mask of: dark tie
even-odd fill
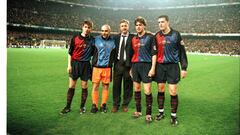
[[[120,51],[120,59],[118,59],[122,62],[124,62],[124,56],[125,42],[125,37],[127,36],[122,36],[122,41]]]

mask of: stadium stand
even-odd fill
[[[31,44],[33,38],[35,42],[45,38],[50,39],[61,38],[62,40],[66,40],[68,44],[71,36],[77,32],[69,32],[69,29],[80,29],[80,23],[84,20],[92,20],[94,23],[94,31],[99,31],[101,25],[108,23],[112,27],[112,31],[118,32],[118,23],[121,18],[125,18],[130,20],[130,31],[135,32],[133,22],[134,18],[140,15],[147,19],[147,30],[154,33],[154,32],[158,31],[158,27],[156,19],[159,15],[164,14],[170,15],[171,27],[176,29],[183,33],[196,33],[200,34],[219,33],[240,33],[240,18],[239,20],[240,12],[240,3],[236,0],[215,0],[211,1],[205,0],[202,1],[186,0],[179,1],[175,0],[156,2],[150,2],[143,7],[141,6],[144,1],[142,0],[135,0],[132,4],[125,2],[120,2],[112,0],[103,1],[99,0],[82,0],[80,5],[78,0],[61,0],[64,2],[73,2],[71,3],[61,3],[56,0],[8,0],[7,3],[8,43],[9,44]],[[192,52],[207,52],[214,53],[235,54],[240,55],[240,44],[239,37],[232,39],[221,38],[195,39],[191,39],[187,38],[186,42],[188,46],[187,51]],[[11,26],[10,24],[18,24],[32,26],[37,26],[55,28],[62,28],[66,30],[55,32],[51,30],[42,30],[45,28],[38,28],[38,30],[21,30],[25,28],[15,28],[19,26]],[[186,8],[187,5],[197,6],[204,5],[199,7],[194,7]],[[129,7],[124,10],[118,7]],[[221,4],[210,6],[208,4]],[[156,10],[152,10],[152,8],[157,8]],[[171,7],[169,9],[165,7]],[[221,3],[226,3],[222,5]]]
[[[79,0],[63,0],[67,2],[79,3],[85,5],[99,6],[104,7],[110,7],[114,8],[125,7],[137,9],[149,8],[164,7],[168,6],[169,7],[174,5],[175,6],[195,5],[208,4],[214,4],[227,3],[240,2],[237,0],[155,0],[147,1],[147,3],[146,4],[146,0],[126,0],[128,1],[122,0],[118,1],[114,0],[82,0],[79,2]],[[52,1],[58,1],[56,0],[49,0]]]
[[[186,50],[189,52],[207,53],[218,54],[223,54],[236,55],[240,55],[239,43],[240,43],[238,40],[232,40],[226,39],[228,40],[211,39],[187,39],[186,41],[185,39],[186,45]]]
[[[40,46],[41,39],[42,40],[63,40],[67,42],[67,45],[71,44],[70,43],[71,37],[74,35],[68,34],[60,34],[44,33],[40,33],[26,32],[12,31],[8,30],[7,33],[8,34],[7,38],[7,42],[8,46],[6,47],[16,47],[16,48],[20,47],[25,46],[29,48],[35,48]]]

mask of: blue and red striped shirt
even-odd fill
[[[156,54],[157,54],[156,45],[154,38],[154,36],[152,34],[146,33],[141,37],[140,37],[137,35],[134,36],[132,40],[132,48],[134,53],[133,54],[132,60],[130,60],[134,63],[141,62],[150,62],[148,63],[152,62],[152,56]]]
[[[157,62],[160,63],[176,63],[181,62],[182,68],[182,69],[186,69],[188,64],[187,59],[185,48],[184,49],[182,38],[179,32],[172,29],[171,29],[169,33],[167,34],[163,34],[162,31],[159,31],[159,32],[155,34],[155,41],[157,45],[157,51],[158,49],[157,58]]]
[[[91,59],[92,54],[93,54],[94,38],[91,36],[83,37],[83,36],[79,34],[79,35],[74,36],[71,41],[70,47],[68,52],[71,56],[72,60],[81,61],[90,61]]]

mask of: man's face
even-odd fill
[[[137,33],[142,33],[143,32],[145,28],[144,24],[140,23],[141,22],[136,22],[135,27]]]
[[[124,22],[122,23],[120,23],[120,32],[124,34],[127,34],[129,30],[129,26],[128,23]]]
[[[92,29],[89,25],[85,24],[82,26],[82,33],[86,35],[88,35],[91,31]]]
[[[159,18],[158,21],[159,26],[160,30],[164,31],[165,30],[169,27],[169,22],[164,18]]]
[[[101,34],[103,38],[108,38],[110,34],[110,31],[108,27],[106,26],[102,26],[101,30]]]

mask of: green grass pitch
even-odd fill
[[[168,91],[166,91],[165,110],[166,118],[159,122],[155,122],[146,125],[144,116],[138,119],[133,119],[131,116],[135,109],[134,98],[131,102],[128,113],[119,112],[114,114],[110,112],[112,105],[112,85],[111,83],[108,102],[109,112],[105,114],[100,113],[94,114],[90,114],[91,102],[91,84],[89,81],[89,94],[86,107],[88,112],[83,115],[79,114],[80,95],[81,91],[79,81],[78,83],[72,105],[72,112],[63,116],[59,115],[59,111],[65,106],[68,81],[68,76],[66,71],[67,63],[67,49],[7,49],[7,133],[14,135],[84,135],[239,135],[239,71],[240,57],[204,56],[188,55],[189,63],[188,74],[187,78],[182,80],[179,85],[178,91],[180,103],[179,104],[178,114],[179,125],[176,127],[170,127],[170,104]],[[153,116],[157,115],[157,105],[156,98],[157,92],[156,83],[153,83],[152,90],[154,99],[153,102]],[[145,114],[145,98],[142,91],[142,100],[143,114]]]

